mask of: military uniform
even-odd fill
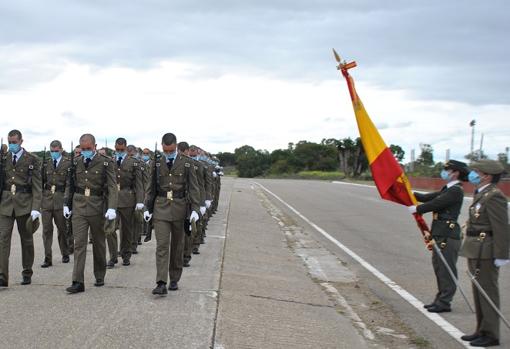
[[[509,260],[510,236],[510,231],[508,223],[508,202],[504,194],[493,184],[489,184],[476,192],[469,210],[469,217],[466,227],[466,234],[461,248],[460,255],[467,258],[468,267],[471,274],[475,276],[478,282],[498,308],[500,303],[498,281],[499,267],[495,266],[495,259]],[[474,337],[479,336],[485,336],[498,341],[500,336],[499,325],[499,317],[473,284],[473,295],[475,304],[477,325]],[[487,159],[471,166],[489,174],[499,174],[503,172],[502,166]]]
[[[62,257],[68,257],[70,253],[70,249],[65,218],[63,217],[64,196],[66,185],[66,180],[71,163],[69,159],[61,156],[59,160],[49,159],[44,165],[43,171],[45,177],[45,181],[43,189],[42,204],[42,214],[43,232],[42,236],[45,253],[45,263],[51,265],[52,261],[52,250],[54,221],[57,228],[57,236],[60,250]]]
[[[67,180],[65,199],[68,207],[72,196],[72,223],[75,242],[73,278],[73,282],[84,284],[84,274],[89,227],[93,241],[94,273],[96,280],[103,280],[106,272],[106,253],[104,223],[104,206],[113,209],[117,209],[118,195],[114,164],[110,158],[96,153],[89,162],[82,157],[74,158],[74,175],[75,191],[73,196],[70,190],[70,175]],[[106,187],[108,193],[103,193]]]
[[[31,278],[33,273],[34,251],[33,237],[32,233],[26,229],[26,221],[31,218],[31,210],[40,211],[41,201],[42,197],[40,161],[33,155],[22,149],[16,155],[16,162],[13,164],[13,154],[8,152],[2,160],[4,165],[5,179],[3,185],[3,189],[0,205],[0,278],[7,286],[9,278],[9,259],[13,226],[16,221],[20,236],[22,252],[22,263],[23,269],[22,274],[23,278]]]
[[[189,202],[193,211],[199,212],[200,200],[200,190],[198,186],[196,175],[191,158],[179,154],[172,162],[167,163],[165,156],[158,160],[154,169],[157,180],[149,182],[145,206],[149,208],[149,211],[152,215],[157,243],[156,251],[157,283],[167,283],[169,277],[171,282],[177,283],[181,277],[183,265],[184,231],[184,220],[189,217],[188,204]],[[155,197],[154,205],[152,210],[152,201]]]
[[[151,181],[151,173],[153,166],[153,160],[148,160],[150,161],[145,162],[143,166],[142,176],[143,180],[144,188],[146,194],[149,186],[149,182]],[[142,233],[143,235],[147,235],[148,237],[146,241],[150,240],[151,233],[153,228],[153,222],[152,220],[148,222],[143,221],[142,224]],[[144,200],[146,199],[144,196]]]

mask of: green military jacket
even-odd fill
[[[153,180],[148,180],[148,185],[145,206],[151,208],[151,201],[155,196],[155,201],[153,211],[153,219],[167,221],[177,221],[187,219],[186,215],[189,213],[187,209],[190,204],[192,211],[199,212],[200,202],[200,190],[198,185],[196,173],[193,166],[193,161],[191,158],[178,154],[175,159],[170,170],[166,163],[166,159],[163,155],[152,169],[151,174],[156,176],[159,170],[159,186],[155,185]]]
[[[24,150],[21,156],[13,166],[12,155],[9,151],[3,159],[5,175],[4,179],[2,198],[0,205],[0,214],[7,216],[21,216],[30,214],[31,210],[35,210],[40,211],[42,195],[41,173],[40,162],[37,157]]]
[[[197,177],[197,181],[200,191],[200,206],[205,206],[206,195],[205,182],[205,175],[206,177],[205,171],[206,171],[203,165],[200,161],[191,158]]]
[[[120,167],[119,167],[115,161],[115,167],[117,188],[119,192],[118,197],[118,208],[133,207],[138,203],[144,203],[144,195],[143,174],[140,166],[140,162],[134,158],[129,156],[123,160]]]
[[[108,208],[117,209],[118,203],[118,191],[117,187],[114,162],[109,158],[98,153],[97,152],[86,169],[83,157],[79,157],[74,159],[75,192],[73,196],[72,206],[74,215],[89,216],[100,215],[104,213],[104,208]],[[65,202],[69,204],[70,196],[70,176],[68,176],[66,185]]]
[[[43,163],[43,172],[45,176],[45,182],[43,190],[42,203],[42,210],[62,210],[64,203],[64,196],[66,185],[66,181],[71,164],[71,160],[62,156],[55,170],[52,159],[48,159],[44,165]]]
[[[466,234],[460,251],[460,255],[472,259],[477,259],[480,251],[481,241],[479,237],[479,233],[485,232],[486,236],[484,240],[481,259],[509,259],[510,237],[510,231],[508,217],[508,205],[507,198],[495,185],[491,184],[474,196],[473,201],[469,209],[469,218],[466,225]],[[478,235],[476,236],[467,236],[469,235]]]

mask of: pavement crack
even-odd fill
[[[293,300],[270,297],[257,295],[249,294],[248,296],[250,297],[275,301],[282,302],[297,304],[306,305],[315,307],[330,308],[334,308],[334,306],[330,305],[319,304],[307,302],[302,302]]]

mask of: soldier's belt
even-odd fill
[[[76,187],[75,189],[75,193],[80,194],[87,196],[101,196],[105,193],[104,192],[103,190],[96,190],[87,188],[83,189],[83,188]]]
[[[46,190],[48,190],[52,192],[52,193],[59,192],[65,192],[65,186],[53,185],[46,184],[44,188]]]
[[[30,186],[18,186],[14,184],[10,185],[5,185],[4,187],[4,191],[9,191],[14,195],[18,193],[32,193],[32,187]]]
[[[492,231],[479,231],[467,230],[466,233],[467,236],[475,237],[479,237],[481,235],[479,234],[485,233],[486,236],[492,236]]]
[[[183,191],[168,191],[170,192],[162,191],[158,191],[158,196],[170,199],[176,199],[174,198],[181,199],[185,197],[185,192]]]
[[[447,215],[443,215],[436,213],[434,213],[433,216],[433,220],[447,221],[451,221],[456,222],[457,218],[458,217],[454,217]]]

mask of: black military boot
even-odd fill
[[[73,294],[78,293],[86,291],[85,290],[84,284],[80,282],[77,282],[73,281],[72,285],[66,289],[67,292]]]
[[[157,287],[152,290],[152,294],[154,295],[158,295],[163,296],[168,294],[168,292],[166,288],[166,283],[161,281],[157,283]]]

